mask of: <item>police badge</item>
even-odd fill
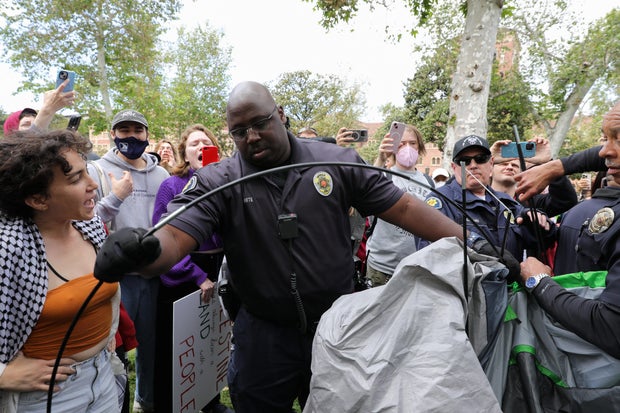
[[[589,232],[593,234],[600,233],[604,232],[610,227],[614,220],[614,212],[610,207],[606,207],[599,210],[593,217],[590,221],[588,228]]]

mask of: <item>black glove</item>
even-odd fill
[[[147,230],[142,228],[123,228],[113,233],[106,239],[97,255],[94,270],[94,276],[98,279],[105,282],[117,282],[124,276],[130,273],[135,272],[156,260],[161,252],[161,247],[158,238],[153,235],[143,237]]]
[[[493,246],[484,238],[478,234],[471,232],[467,239],[467,245],[475,251],[481,254],[499,258],[499,261],[506,266],[509,271],[508,278],[508,283],[520,280],[520,264],[508,250],[504,249],[503,253],[500,257],[501,248]]]

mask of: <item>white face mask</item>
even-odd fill
[[[401,165],[406,168],[410,168],[416,164],[418,157],[418,151],[410,145],[405,145],[399,149],[396,155],[396,161]]]

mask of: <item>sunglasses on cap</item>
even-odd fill
[[[469,166],[472,160],[473,160],[478,164],[484,164],[488,162],[490,160],[491,156],[490,154],[477,154],[479,155],[471,156],[463,156],[458,158],[453,161],[460,166],[460,162],[464,162],[466,166]]]

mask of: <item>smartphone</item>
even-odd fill
[[[405,131],[406,125],[400,122],[392,122],[389,132],[389,136],[393,139],[393,148],[392,152],[397,153],[400,142]]]
[[[501,148],[501,158],[518,158],[519,156],[517,147],[515,142],[512,142],[507,145],[503,145]],[[536,155],[536,142],[519,142],[524,158],[530,158]]]
[[[356,130],[349,130],[351,133],[351,138],[352,136],[354,142],[367,142],[368,140],[368,130],[366,129],[360,129]]]
[[[219,155],[218,148],[215,146],[204,146],[202,149],[202,165],[203,167],[211,163],[217,162],[221,159],[219,159]]]
[[[67,129],[75,131],[78,130],[81,120],[81,115],[72,115],[69,120],[68,122]]]
[[[59,70],[57,75],[56,82],[56,88],[57,88],[67,79],[69,79],[69,83],[64,87],[63,92],[68,92],[73,90],[74,86],[76,73],[72,71],[65,70],[63,69],[64,70]]]

